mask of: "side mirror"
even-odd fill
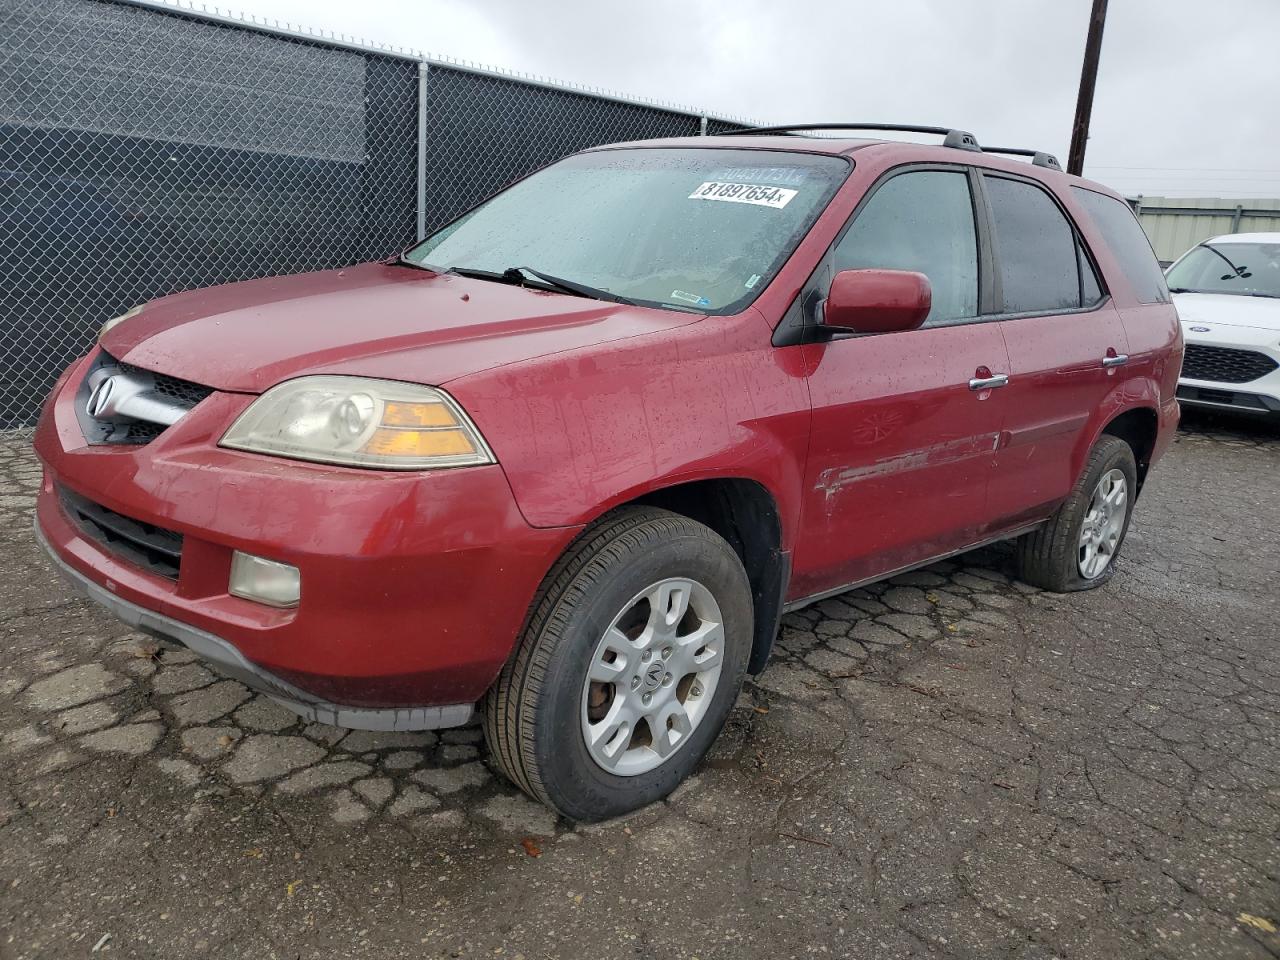
[[[835,275],[823,308],[823,324],[829,333],[883,333],[913,330],[923,323],[931,310],[931,284],[923,273],[886,269],[841,270]]]

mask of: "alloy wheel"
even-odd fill
[[[1128,512],[1128,489],[1124,473],[1118,469],[1111,469],[1101,477],[1091,496],[1089,505],[1082,522],[1078,546],[1078,568],[1081,576],[1087,580],[1096,579],[1104,573],[1116,554]]]
[[[641,591],[616,615],[593,652],[582,697],[581,730],[591,758],[603,769],[618,776],[636,776],[658,767],[685,745],[708,711],[720,677],[724,654],[725,632],[720,608],[711,592],[696,580],[669,577]]]

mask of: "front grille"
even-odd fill
[[[1201,380],[1228,383],[1246,383],[1264,376],[1276,369],[1280,364],[1267,355],[1254,351],[1197,344],[1186,344],[1181,377]]]
[[[102,350],[86,374],[77,393],[76,412],[86,438],[92,444],[115,444],[142,445],[156,439],[168,426],[214,392],[212,388],[168,375],[154,372],[117,360]],[[88,409],[95,385],[102,378],[110,378],[141,399],[148,402],[97,416],[90,414]],[[154,416],[165,416],[164,421],[146,418]],[[164,413],[156,414],[157,404]]]
[[[121,558],[146,571],[174,580],[178,578],[184,537],[179,533],[119,514],[63,487],[58,487],[58,494],[65,513],[87,537]]]
[[[1229,406],[1245,412],[1272,413],[1263,397],[1254,394],[1186,385],[1180,385],[1176,393],[1177,399],[1191,403],[1203,403],[1219,406]]]
[[[154,382],[152,389],[158,395],[177,401],[190,409],[214,392],[211,388],[175,377],[150,371],[122,362],[117,362],[118,367],[125,373],[141,374],[152,378]]]
[[[143,421],[134,421],[124,426],[124,432],[117,442],[133,444],[145,444],[150,442],[160,435],[165,429],[165,425]]]

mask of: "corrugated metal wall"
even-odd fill
[[[1173,198],[1142,196],[1131,200],[1161,262],[1174,260],[1195,244],[1221,234],[1251,232],[1280,232],[1280,199]],[[1265,211],[1275,211],[1275,215],[1268,215]]]

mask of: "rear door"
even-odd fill
[[[840,270],[875,267],[922,271],[932,283],[933,309],[921,330],[869,335],[805,346],[813,413],[800,534],[796,544],[790,600],[812,596],[971,545],[985,523],[986,485],[1004,415],[1003,390],[971,387],[970,380],[1007,373],[1007,358],[998,323],[979,323],[979,232],[972,192],[973,174],[959,167],[916,167],[893,173],[872,188],[825,262],[814,303],[825,296],[833,273]]]
[[[1009,353],[1008,416],[989,490],[992,524],[1003,530],[1045,517],[1070,490],[1081,468],[1086,430],[1116,384],[1128,352],[1125,332],[1117,311],[1102,290],[1093,259],[1067,213],[1049,191],[1032,180],[988,172],[981,177],[987,205],[994,263],[993,304]]]
[[[1181,329],[1164,276],[1148,239],[1132,210],[1123,201],[1080,186],[1073,186],[1072,195],[1096,228],[1101,242],[1115,263],[1110,272],[1129,287],[1127,295],[1116,290],[1114,300],[1129,342],[1129,360],[1123,372],[1132,380],[1153,383],[1159,385],[1159,394],[1152,398],[1163,405],[1173,406],[1182,356]],[[1108,265],[1103,263],[1103,273],[1108,272]]]

